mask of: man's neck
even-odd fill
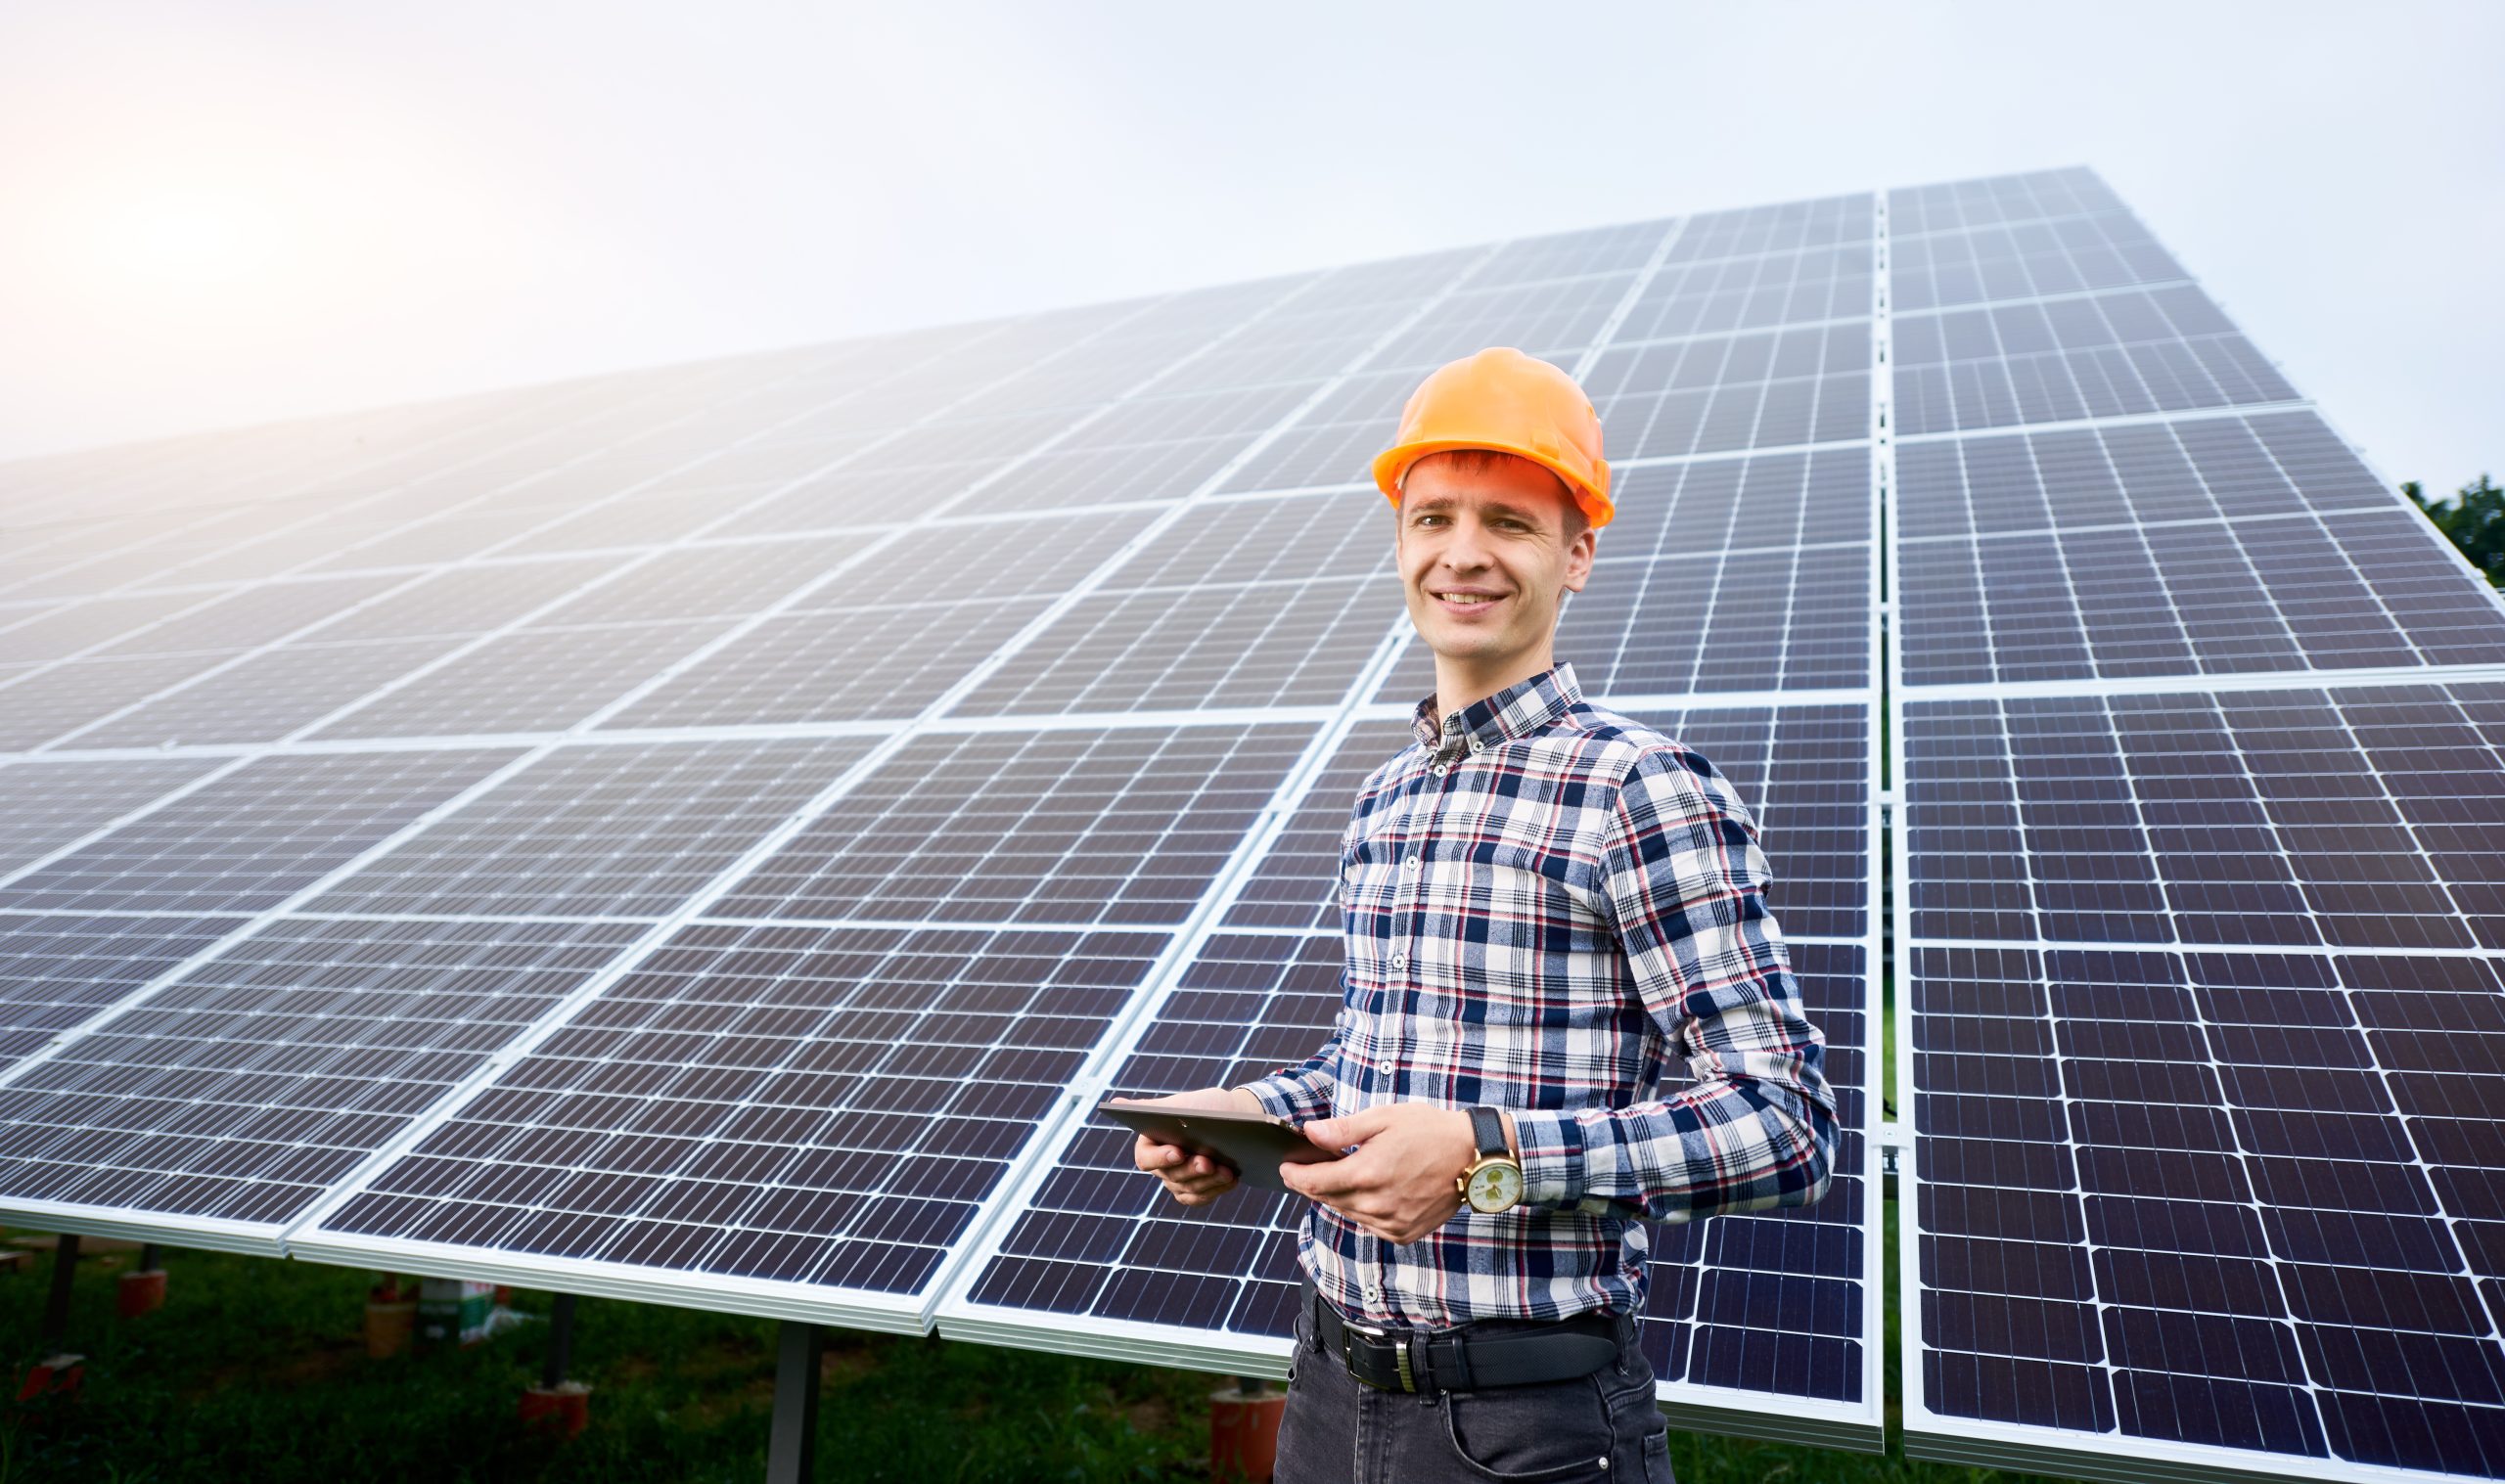
[[[1437,725],[1445,717],[1542,673],[1554,666],[1553,648],[1546,649],[1531,656],[1517,657],[1499,666],[1478,666],[1469,661],[1440,654],[1435,655],[1436,686],[1435,703]]]

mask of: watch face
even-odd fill
[[[1504,1162],[1492,1162],[1481,1166],[1470,1177],[1467,1193],[1468,1201],[1475,1209],[1483,1213],[1494,1213],[1510,1208],[1518,1202],[1522,1193],[1522,1176],[1518,1166]]]

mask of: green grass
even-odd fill
[[[369,1481],[752,1481],[761,1477],[771,1400],[774,1326],[771,1322],[590,1298],[579,1303],[573,1374],[594,1386],[589,1433],[563,1446],[529,1434],[514,1416],[518,1397],[537,1376],[547,1331],[536,1325],[476,1346],[377,1362],[364,1357],[360,1330],[367,1274],[311,1264],[177,1251],[164,1311],[128,1323],[114,1317],[113,1288],[129,1256],[97,1255],[81,1263],[69,1347],[89,1357],[82,1396],[65,1407],[14,1408],[0,1423],[0,1484],[58,1481],[167,1484],[365,1484]],[[945,1341],[830,1331],[817,1470],[820,1480],[1188,1481],[1206,1479],[1208,1375]],[[2014,1476],[1861,1455],[1673,1434],[1674,1460],[1685,1484],[1773,1480],[1981,1484]],[[44,1350],[37,1338],[50,1257],[0,1281],[0,1339],[6,1343],[10,1389]],[[521,1293],[515,1307],[545,1313],[547,1295]]]

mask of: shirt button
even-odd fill
[[[1471,750],[1474,754],[1483,752],[1485,745],[1484,741],[1473,740],[1470,745]]]
[[[1389,960],[1390,967],[1396,969],[1404,967],[1407,962],[1406,954],[1394,953]]]
[[[1404,864],[1407,870],[1416,871],[1421,867],[1421,857],[1413,853],[1406,860]]]
[[[1435,777],[1444,777],[1449,772],[1449,765],[1440,764],[1434,767],[1433,772]]]

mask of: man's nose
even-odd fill
[[[1474,570],[1487,564],[1489,558],[1482,531],[1472,521],[1457,521],[1440,554],[1441,564],[1460,570]]]

